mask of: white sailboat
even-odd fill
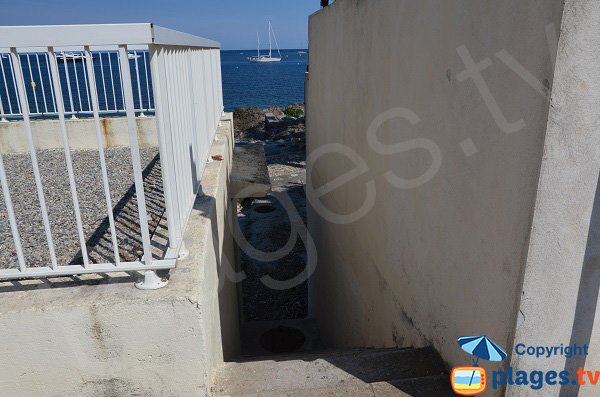
[[[261,63],[280,62],[282,58],[274,32],[271,26],[271,22],[269,21],[269,55],[260,55],[260,37],[258,31],[257,33],[258,47],[258,51],[257,56],[253,56],[248,58],[249,62]],[[272,45],[271,34],[273,35],[279,56],[280,57],[272,57]]]

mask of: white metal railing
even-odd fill
[[[58,114],[51,74],[50,60],[47,53],[32,52],[19,54],[22,75],[26,82],[30,117],[41,117],[56,118]],[[65,114],[75,118],[79,115],[86,116],[94,115],[90,95],[89,74],[87,70],[87,61],[84,53],[76,51],[62,51],[57,53],[58,73],[65,99]],[[125,114],[125,107],[123,84],[121,77],[122,63],[117,51],[100,50],[92,52],[98,97],[99,114]],[[141,116],[154,112],[149,53],[147,49],[129,50],[127,63],[132,73],[135,111]],[[18,120],[23,118],[17,88],[14,63],[9,53],[0,52],[0,121],[7,122],[13,119]]]
[[[7,173],[0,154],[0,180],[19,269],[0,269],[0,280],[95,273],[145,271],[147,282],[140,287],[160,287],[162,283],[153,270],[173,268],[183,240],[183,232],[200,185],[200,181],[223,109],[220,66],[220,44],[213,41],[149,24],[123,24],[119,25],[91,25],[0,27],[0,49],[7,48],[10,59],[3,58],[0,67],[4,79],[0,86],[2,115],[21,115],[33,168],[32,177],[36,187],[51,263],[43,267],[29,267],[23,249],[7,178]],[[82,112],[82,103],[87,104],[87,110],[94,118],[104,192],[115,261],[108,263],[91,263],[88,256],[78,197],[78,187],[74,178],[66,115]],[[31,126],[31,117],[40,113],[56,115],[59,120],[78,236],[83,260],[80,265],[67,265],[56,261],[55,245],[61,243],[53,238]],[[114,107],[125,113],[127,118],[143,255],[138,261],[124,262],[120,259],[108,176],[99,115],[112,109],[107,105],[112,94]],[[152,256],[140,155],[137,138],[136,111],[155,110],[170,249],[164,259],[155,260]],[[73,60],[73,68],[69,69],[65,54],[81,54],[82,59]],[[36,68],[42,89],[28,87],[27,80],[35,81]],[[17,101],[6,100],[12,84]],[[40,63],[46,66],[48,73],[43,81]],[[117,94],[120,89],[122,106],[114,106],[119,102]],[[142,95],[146,95],[148,106],[144,107]],[[104,57],[111,59],[108,64],[101,64]],[[129,54],[143,54],[139,59]],[[74,92],[73,84],[79,88]]]

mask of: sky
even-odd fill
[[[0,25],[43,25],[66,24],[151,22],[158,25],[215,40],[221,42],[223,49],[255,49],[257,45],[256,40],[256,32],[260,32],[262,48],[267,45],[268,20],[272,22],[280,48],[307,48],[307,36],[308,16],[319,9],[319,0],[134,0],[99,0],[95,1],[79,0],[0,0]]]

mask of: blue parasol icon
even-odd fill
[[[458,343],[461,348],[468,353],[477,357],[473,361],[473,366],[477,366],[480,358],[485,360],[494,361],[501,361],[507,357],[507,353],[499,346],[486,336],[467,336],[458,338]],[[476,372],[474,371],[471,377],[470,385]]]
[[[492,361],[501,361],[507,357],[507,353],[499,346],[486,336],[466,336],[464,337],[458,337],[458,343],[462,349],[468,353],[477,357],[474,361],[475,367],[478,363],[479,359],[482,359]]]

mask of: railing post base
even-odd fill
[[[178,260],[182,260],[187,258],[189,256],[190,252],[186,247],[184,242],[182,242],[179,251],[178,256]]]
[[[141,112],[138,117],[142,118],[146,118],[147,116],[143,113],[145,112]]]
[[[155,271],[145,271],[144,276],[144,280],[140,282],[135,283],[135,287],[141,290],[154,290],[159,289],[164,287],[168,284],[168,280],[162,278],[157,275]]]
[[[5,118],[4,117],[0,118],[0,123],[6,123],[10,122]]]

